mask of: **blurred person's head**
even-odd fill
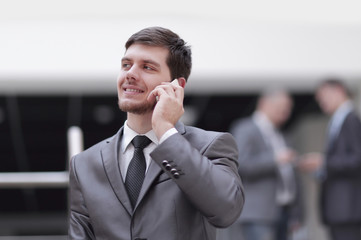
[[[347,89],[343,82],[337,79],[329,79],[322,82],[317,89],[316,92],[315,96],[318,103],[323,112],[327,114],[331,115],[346,101],[350,99],[350,94]]]
[[[266,115],[271,122],[277,127],[279,127],[285,123],[289,119],[293,106],[293,102],[290,96],[286,91],[278,89],[270,90],[263,93],[260,97],[258,101],[257,107],[257,111],[259,111]]]

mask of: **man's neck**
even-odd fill
[[[152,129],[152,125],[151,121],[152,117],[152,112],[145,114],[138,114],[128,113],[127,116],[127,123],[130,128],[136,132],[140,134],[144,134],[151,130]]]

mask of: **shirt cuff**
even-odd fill
[[[170,137],[171,136],[179,132],[175,129],[177,128],[172,128],[170,129],[164,133],[162,137],[160,138],[159,143],[160,144]]]

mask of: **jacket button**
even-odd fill
[[[170,164],[166,164],[168,165],[165,165],[165,169],[169,171],[170,169],[171,171],[172,167]]]
[[[178,179],[180,176],[179,172],[174,172],[176,173],[173,173],[174,178]]]
[[[178,173],[178,170],[174,168],[173,168],[169,171],[174,175],[176,173]]]
[[[169,164],[170,163],[166,160],[163,160],[162,163],[163,166],[165,166]]]

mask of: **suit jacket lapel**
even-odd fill
[[[120,139],[123,133],[122,127],[119,132],[115,136],[109,140],[107,145],[101,150],[101,154],[104,166],[105,171],[107,175],[112,188],[120,202],[130,215],[132,214],[132,209],[130,201],[124,185],[123,181],[119,167],[118,160],[118,152]]]
[[[137,203],[135,207],[136,208],[137,206],[141,201],[147,192],[150,188],[153,182],[162,171],[161,167],[156,163],[153,161],[151,161],[150,165],[146,174],[145,177],[140,193],[138,198]]]
[[[272,146],[270,142],[266,137],[260,128],[255,122],[254,120],[250,121],[252,122],[254,128],[255,128],[258,133],[258,137],[260,141],[257,142],[261,143],[262,142],[264,147],[270,151],[274,151],[273,150]]]
[[[147,192],[150,188],[155,179],[162,173],[162,169],[158,164],[153,161],[151,161],[150,165],[146,174],[138,199],[137,203],[135,207],[136,208],[137,206],[146,194]],[[183,123],[179,122],[178,122],[175,127],[180,134],[185,134],[185,128]]]
[[[353,111],[351,111],[346,114],[340,119],[339,120],[339,125],[336,125],[332,126],[332,123],[329,124],[327,137],[326,140],[326,145],[325,150],[326,148],[326,153],[332,152],[338,140],[340,135],[342,135],[342,130],[345,123],[352,112]],[[335,129],[330,129],[332,127]],[[333,131],[333,133],[330,132]]]

